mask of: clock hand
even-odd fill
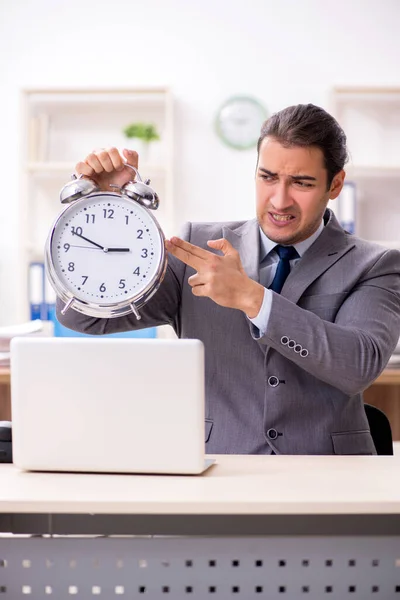
[[[107,249],[99,244],[80,234],[76,232],[73,232],[73,235],[75,235],[81,238],[99,248],[105,251],[107,251]]]
[[[70,247],[74,247],[86,249],[97,250],[102,248],[96,248],[98,247],[92,248],[87,246],[83,246],[79,245],[70,244]]]
[[[103,246],[84,236],[83,235],[73,231],[73,235],[76,235],[86,241],[87,241],[92,244],[98,248],[103,250],[105,252],[130,252],[130,248],[117,248],[119,247],[113,248],[108,248]]]

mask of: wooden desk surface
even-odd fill
[[[204,474],[199,476],[114,475],[22,472],[12,465],[0,465],[0,513],[45,513],[140,514],[144,515],[163,514],[171,515],[200,514],[284,515],[295,514],[313,515],[336,514],[400,514],[400,456],[246,456],[218,455],[217,463]]]
[[[10,382],[10,368],[8,367],[0,367],[0,384],[9,384]]]
[[[400,368],[395,368],[391,367],[384,370],[374,383],[374,385],[400,385]]]
[[[400,368],[388,368],[383,371],[383,373],[375,380],[374,385],[395,385],[400,384]],[[0,367],[0,384],[9,384],[10,380],[10,371],[9,367]]]

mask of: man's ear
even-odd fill
[[[344,170],[341,170],[340,172],[335,175],[332,181],[329,192],[329,199],[336,199],[339,195],[343,187],[346,174]]]

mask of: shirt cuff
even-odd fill
[[[265,287],[263,301],[259,312],[253,319],[248,318],[254,326],[257,331],[254,331],[255,337],[263,337],[267,330],[271,310],[272,302],[272,291],[266,288]]]

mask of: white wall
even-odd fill
[[[237,152],[223,146],[213,132],[213,120],[218,106],[231,94],[247,93],[262,99],[271,113],[293,103],[312,102],[329,109],[329,92],[333,85],[399,85],[400,38],[398,31],[400,4],[397,0],[205,0],[68,0],[0,0],[0,133],[0,160],[3,188],[0,200],[0,325],[17,319],[17,303],[13,297],[13,277],[18,251],[19,90],[28,87],[80,87],[169,85],[176,99],[176,148],[175,189],[179,220],[217,220],[253,217],[253,183],[255,151]]]

